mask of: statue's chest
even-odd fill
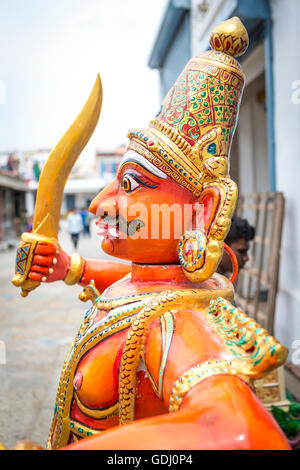
[[[118,399],[118,375],[123,346],[127,335],[127,328],[112,334],[104,340],[93,346],[82,358],[79,362],[75,372],[73,383],[77,403],[80,407],[79,401],[89,408],[103,408],[112,406]]]
[[[72,374],[73,386],[72,415],[81,420],[92,419],[105,419],[115,417],[118,412],[119,371],[123,348],[128,333],[128,329],[138,314],[148,301],[152,298],[153,294],[134,296],[112,300],[100,299],[87,313],[76,337],[69,357],[67,362],[69,370],[73,369]],[[157,398],[152,389],[150,381],[145,371],[139,371],[138,376],[138,383],[141,387],[149,389],[149,393],[153,394],[153,399]]]

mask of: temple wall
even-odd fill
[[[275,147],[276,169],[276,191],[283,191],[286,199],[286,209],[282,245],[279,292],[277,302],[275,333],[278,338],[290,348],[291,360],[296,349],[292,347],[294,341],[300,340],[300,251],[298,243],[300,239],[300,186],[299,182],[300,168],[300,59],[299,36],[300,4],[299,0],[271,0],[273,22],[274,58],[275,100]]]

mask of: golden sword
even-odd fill
[[[40,176],[38,189],[36,199],[32,233],[23,233],[21,237],[20,245],[17,251],[16,259],[15,272],[12,282],[15,286],[21,287],[21,296],[27,296],[29,292],[39,286],[39,282],[31,280],[27,278],[31,265],[35,248],[38,242],[47,242],[54,243],[59,249],[58,234],[61,206],[65,184],[72,169],[76,161],[89,140],[98,122],[102,104],[102,86],[99,73],[94,86],[87,101],[78,116],[57,144],[50,154],[44,166]]]

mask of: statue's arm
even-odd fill
[[[79,282],[80,285],[85,286],[89,284],[92,279],[94,280],[96,288],[101,292],[105,289],[112,284],[116,282],[131,272],[131,266],[123,263],[111,261],[89,259],[85,261],[83,274]]]
[[[248,383],[241,366],[235,364],[221,337],[213,331],[212,326],[197,310],[191,309],[167,313],[152,325],[146,338],[144,352],[146,367],[155,385],[160,398],[164,401],[170,412],[169,419],[177,425],[189,423],[191,434],[185,443],[194,442],[195,448],[216,449],[228,449],[289,448],[287,440],[272,416],[263,406]],[[160,337],[160,348],[157,346]]]
[[[65,449],[112,449],[116,450],[125,449],[160,449],[164,450],[195,449],[208,450],[257,449],[288,450],[289,446],[282,432],[271,416],[258,401],[247,385],[237,377],[224,375],[212,377],[196,387],[190,392],[182,403],[179,411],[150,418],[135,421],[129,424],[117,427],[98,436],[81,441]]]

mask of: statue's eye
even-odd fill
[[[216,153],[216,145],[215,143],[211,143],[207,148],[207,152],[213,155],[217,154]]]
[[[125,174],[122,179],[121,184],[122,187],[126,193],[131,193],[141,186],[133,177],[128,174]]]

